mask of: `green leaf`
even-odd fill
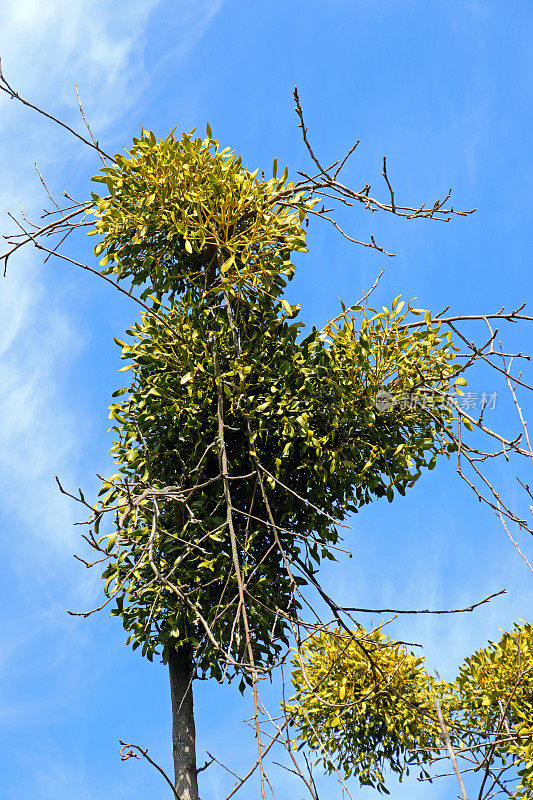
[[[286,313],[290,316],[292,316],[293,312],[292,307],[284,298],[281,298],[280,301],[283,308]]]
[[[221,273],[224,274],[234,265],[235,261],[235,257],[236,256],[232,255],[221,265],[220,270]]]

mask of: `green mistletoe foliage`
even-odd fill
[[[284,563],[302,561],[312,571],[339,537],[334,523],[373,498],[405,492],[446,447],[443,435],[451,413],[444,404],[433,408],[430,416],[415,406],[403,409],[396,405],[381,411],[375,405],[376,387],[383,386],[391,393],[433,383],[441,387],[454,351],[430,328],[422,334],[398,334],[397,327],[404,317],[379,313],[367,319],[362,333],[351,322],[312,333],[299,343],[299,324],[288,319],[282,307],[263,300],[254,307],[241,305],[235,317],[243,349],[236,360],[232,336],[221,308],[214,315],[184,301],[164,321],[149,315],[129,331],[133,343],[122,345],[123,357],[132,362],[133,381],[124,398],[110,407],[117,440],[113,449],[120,471],[104,484],[101,511],[114,506],[126,512],[118,548],[115,532],[109,535],[108,549],[116,548],[104,574],[108,593],[116,597],[117,609],[134,643],[150,656],[159,646],[189,640],[198,646],[206,627],[197,621],[199,612],[223,648],[201,650],[199,663],[204,673],[222,675],[221,661],[230,642],[233,660],[245,658],[242,637],[231,637],[238,601],[225,513],[224,488],[218,465],[217,384],[223,387],[234,508],[244,577],[248,585],[255,657],[258,664],[270,665],[285,641],[285,618],[295,603],[294,590],[305,578],[291,576]],[[160,501],[158,531],[150,554],[148,546],[152,528],[153,498],[149,488],[173,487],[186,494],[193,475],[197,488],[188,500],[187,514],[175,496]],[[279,547],[275,543],[266,504],[258,489],[254,465],[258,462],[268,488],[268,502],[275,514]],[[172,575],[169,586],[155,581],[150,556],[156,559],[160,573]],[[128,505],[132,489],[147,496],[139,506]],[[411,353],[411,359],[396,359],[398,340]],[[214,340],[220,375],[214,378]],[[183,600],[187,592],[192,606]]]
[[[427,673],[423,657],[417,657],[402,645],[386,637],[379,628],[368,632],[360,627],[350,635],[338,629],[311,636],[295,654],[292,678],[296,693],[285,708],[295,730],[297,746],[311,748],[328,771],[341,770],[346,777],[354,774],[362,785],[370,785],[387,794],[385,775],[387,769],[398,774],[401,779],[413,765],[419,768],[422,776],[429,777],[428,764],[445,746],[435,707],[438,699],[452,746],[457,753],[475,758],[480,765],[480,776],[487,764],[496,775],[504,769],[504,782],[513,797],[522,800],[532,797],[533,785],[533,626],[523,623],[466,659],[455,682],[437,681]]]
[[[193,138],[193,133],[184,135],[178,141],[172,131],[163,141],[150,132],[136,138],[126,156],[116,155],[116,167],[105,167],[93,180],[107,186],[110,195],[103,197],[93,194],[97,219],[93,233],[102,236],[94,254],[103,256],[100,262],[105,274],[114,274],[144,288],[142,296],[146,297],[153,293],[175,293],[196,287],[206,290],[212,285],[217,254],[224,254],[218,278],[226,278],[226,284],[245,293],[260,288],[275,295],[284,284],[283,276],[293,276],[290,251],[306,252],[305,233],[301,225],[308,207],[301,197],[292,198],[292,209],[282,205],[283,190],[289,188],[286,169],[280,180],[274,176],[268,181],[258,181],[256,170],[251,174],[228,148],[220,149],[208,126],[207,139]]]
[[[432,697],[444,695],[443,685],[426,674],[424,659],[407,651],[405,647],[389,639],[379,628],[369,632],[361,627],[351,635],[337,629],[310,637],[295,655],[292,679],[297,693],[286,709],[297,732],[296,740],[300,748],[306,746],[316,751],[327,771],[340,770],[345,778],[357,776],[361,785],[367,785],[387,794],[384,772],[388,768],[402,777],[413,764],[419,767],[422,775],[427,775],[424,765],[440,746],[440,730]]]
[[[496,731],[495,751],[505,764],[507,760],[517,766],[520,783],[516,794],[516,798],[530,798],[533,794],[533,627],[530,623],[515,624],[513,631],[505,632],[497,643],[489,642],[488,646],[467,658],[461,667],[453,688],[458,696],[462,724],[470,731],[468,737],[469,743],[474,746],[480,742],[478,731]]]
[[[453,419],[445,395],[457,380],[452,340],[429,318],[410,326],[420,311],[396,298],[389,311],[353,306],[323,328],[303,335],[297,312],[281,295],[293,274],[290,253],[304,250],[305,205],[289,208],[282,201],[287,175],[262,182],[208,134],[207,140],[143,135],[124,158],[98,176],[111,193],[104,198],[93,195],[103,270],[140,287],[154,308],[127,331],[128,342],[119,342],[132,379],[130,385],[117,391],[110,415],[114,422],[116,474],[104,482],[97,508],[96,536],[106,556],[105,589],[133,644],[149,658],[186,642],[192,643],[199,674],[220,679],[250,664],[250,647],[255,668],[268,672],[288,642],[288,627],[300,608],[302,588],[338,539],[336,523],[374,498],[404,493],[440,454],[453,449],[445,436]],[[105,514],[117,515],[111,533],[99,530]],[[378,392],[386,392],[386,403],[375,402]]]

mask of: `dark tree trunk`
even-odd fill
[[[176,792],[180,800],[198,800],[198,790],[196,766],[195,739],[195,729],[192,686],[192,649],[188,644],[171,651],[169,665],[173,727],[172,734]]]

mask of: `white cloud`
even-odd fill
[[[119,2],[109,3],[104,0],[48,0],[47,4],[34,0],[24,0],[14,3],[8,1],[0,3],[2,21],[1,52],[7,75],[26,91],[39,90],[39,102],[60,101],[70,105],[74,97],[74,82],[80,82],[90,94],[94,106],[102,111],[100,122],[120,114],[131,99],[128,90],[135,80],[142,76],[143,67],[142,58],[143,39],[149,16],[160,0],[138,0],[134,3]]]
[[[14,523],[21,514],[27,527],[35,532],[42,543],[65,544],[72,539],[71,516],[53,483],[53,475],[60,468],[69,474],[69,460],[75,444],[75,419],[59,395],[58,375],[67,362],[73,358],[80,342],[66,314],[48,314],[43,307],[43,298],[32,288],[30,269],[20,269],[19,263],[17,274],[9,277],[7,297],[1,294],[3,340],[0,349],[4,351],[0,363],[0,468],[4,513],[14,514]]]
[[[196,46],[222,5],[223,0],[181,0],[166,4],[159,0],[137,0],[133,3],[120,0],[110,3],[105,0],[50,0],[44,3],[33,0],[0,0],[0,17],[3,23],[0,38],[0,53],[7,79],[16,82],[16,89],[33,96],[41,104],[60,108],[78,121],[79,117],[74,84],[79,83],[83,99],[90,106],[90,119],[99,131],[110,124],[134,104],[149,78],[151,85],[156,74],[170,58],[174,69]],[[144,59],[147,29],[152,13],[163,5],[166,20],[174,35],[173,47],[155,59],[155,67],[147,74]],[[5,115],[0,127],[9,123],[9,115]]]
[[[48,295],[42,267],[34,252],[17,253],[9,263],[8,276],[0,282],[0,467],[3,507],[14,528],[21,524],[26,531],[36,533],[41,546],[61,547],[70,557],[73,537],[72,514],[54,484],[53,475],[59,471],[68,479],[70,462],[77,460],[80,437],[79,422],[67,403],[61,376],[82,345],[69,311],[59,311]],[[42,3],[26,0],[16,3],[0,3],[1,26],[0,47],[4,72],[16,89],[61,114],[63,104],[69,103],[74,117],[74,81],[81,76],[96,108],[102,109],[97,124],[108,123],[126,107],[128,84],[142,73],[138,57],[148,14],[157,1],[137,3],[127,9],[125,3],[80,2],[68,4],[59,0]],[[60,143],[55,128],[41,118],[2,95],[1,104],[0,146],[4,157],[0,163],[2,231],[13,227],[4,214],[23,202],[31,217],[37,214],[38,203],[42,203],[42,191],[33,168],[33,160],[60,176],[63,158],[69,162],[75,145],[64,138]]]
[[[223,4],[224,0],[180,0],[173,9],[173,21],[178,20],[178,29],[181,35],[177,37],[173,48],[162,56],[156,66],[152,78],[162,73],[171,60],[175,70],[176,62],[184,60],[194,49],[206,32]]]
[[[12,256],[7,279],[0,279],[0,495],[4,505],[27,530],[39,531],[39,541],[62,546],[72,538],[71,513],[54,485],[53,476],[58,471],[68,480],[70,463],[78,459],[81,445],[79,421],[67,401],[60,376],[83,345],[70,312],[57,310],[58,303],[52,303],[40,261],[34,251]],[[103,134],[134,104],[141,86],[148,80],[143,55],[150,16],[161,0],[145,0],[109,2],[102,0],[17,0],[0,0],[0,55],[5,76],[15,89],[84,133],[75,95],[75,82],[79,83],[89,118],[97,134]],[[19,208],[22,201],[30,216],[36,216],[45,196],[32,165],[35,160],[54,185],[60,184],[65,169],[80,158],[80,145],[42,117],[0,94],[0,215],[2,232],[13,227],[5,214]],[[201,0],[197,4],[184,0],[171,5],[172,21],[177,27],[174,56],[181,59],[194,47],[207,28],[223,0]]]
[[[54,264],[43,265],[34,249],[15,254],[9,263],[7,278],[0,277],[0,494],[2,553],[0,584],[12,598],[1,625],[0,671],[5,688],[0,695],[0,719],[34,719],[25,692],[19,694],[17,680],[22,664],[28,666],[27,653],[39,642],[42,663],[49,668],[48,677],[57,673],[58,682],[49,681],[38,705],[42,717],[53,716],[78,690],[92,633],[64,613],[65,606],[83,610],[93,606],[99,577],[81,567],[71,569],[80,531],[71,524],[79,516],[76,505],[59,494],[53,475],[59,474],[67,487],[75,486],[75,472],[83,469],[83,458],[90,430],[73,405],[65,377],[86,345],[75,315],[75,299],[53,280]],[[0,55],[5,76],[21,95],[49,110],[84,133],[73,85],[78,81],[87,114],[98,136],[112,133],[111,129],[134,104],[149,79],[143,56],[151,13],[161,4],[160,0],[115,1],[111,3],[100,0],[17,0],[0,0]],[[6,213],[19,210],[22,202],[31,219],[37,217],[46,198],[33,166],[35,160],[53,187],[72,182],[73,164],[80,164],[80,174],[87,176],[86,153],[75,140],[41,116],[0,94],[0,234],[14,229]],[[179,16],[182,8],[187,24],[178,28],[175,46],[183,58],[198,41],[221,3],[200,2],[195,19],[192,2],[173,3],[173,13]],[[47,774],[50,785],[39,785],[38,794],[44,797],[62,796],[66,787],[80,797],[94,796],[68,776],[63,784],[63,768]],[[27,765],[38,774],[38,764]]]

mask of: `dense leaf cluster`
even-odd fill
[[[371,631],[360,628],[352,636],[338,629],[312,636],[302,646],[294,658],[295,669],[292,677],[297,694],[286,707],[293,724],[298,730],[297,740],[300,747],[306,746],[316,751],[328,771],[341,770],[344,777],[357,776],[361,785],[368,785],[386,793],[385,772],[388,768],[402,777],[414,763],[423,775],[427,775],[424,765],[440,746],[440,730],[432,699],[433,695],[442,696],[444,687],[426,673],[423,657],[417,657],[385,635],[379,628]]]
[[[288,208],[278,201],[287,185],[287,169],[279,180],[276,175],[267,181],[257,179],[257,170],[249,172],[229,148],[221,149],[208,128],[207,139],[193,138],[193,132],[176,139],[172,131],[163,141],[150,132],[133,139],[133,145],[125,155],[116,155],[116,166],[103,168],[93,180],[105,185],[109,192],[107,196],[92,195],[97,219],[93,233],[102,237],[95,250],[105,274],[115,273],[120,279],[129,278],[133,285],[143,286],[144,297],[155,292],[168,297],[195,286],[205,290],[212,286],[214,275],[214,256],[218,250],[224,257],[221,272],[231,285],[243,292],[260,288],[276,295],[284,284],[283,275],[293,275],[290,253],[294,251],[305,252],[305,232],[301,225],[309,204],[297,196],[292,201],[300,209]]]
[[[233,500],[244,574],[248,587],[254,646],[258,663],[268,663],[277,652],[276,635],[284,631],[284,618],[294,601],[294,581],[283,563],[303,560],[312,571],[339,536],[331,518],[341,519],[373,498],[405,491],[445,446],[436,433],[435,418],[443,428],[449,416],[445,406],[433,409],[431,417],[416,407],[377,410],[374,403],[377,387],[385,386],[391,393],[432,381],[439,382],[452,354],[433,331],[402,336],[398,353],[397,322],[382,312],[368,319],[361,333],[352,322],[298,339],[299,324],[288,319],[281,306],[261,301],[254,307],[241,305],[234,318],[240,332],[241,356],[236,360],[232,336],[221,308],[207,312],[184,301],[162,320],[148,315],[129,331],[134,342],[122,346],[124,358],[132,361],[134,381],[125,398],[110,407],[117,438],[113,451],[121,470],[104,487],[106,505],[126,507],[128,490],[173,486],[185,491],[198,483],[188,500],[188,514],[175,499],[163,500],[153,554],[162,574],[172,575],[171,583],[188,593],[219,641],[229,644],[238,601],[225,516],[224,488],[218,462],[217,382],[214,376],[214,340],[224,393],[227,448],[231,467]],[[110,562],[105,573],[108,591],[116,592],[123,623],[147,654],[171,639],[199,641],[203,636],[194,609],[155,579],[146,544],[150,536],[153,513],[151,496],[129,515],[117,559]],[[265,504],[258,489],[253,456],[263,468],[281,547],[276,547]],[[220,654],[209,648],[202,655],[202,669],[219,671]],[[242,657],[242,639],[233,638],[234,659]],[[411,358],[397,358],[405,347]],[[431,358],[427,358],[428,340],[433,348]]]
[[[504,762],[509,759],[517,765],[521,784],[516,796],[530,798],[533,794],[533,627],[530,623],[515,624],[513,631],[504,632],[498,642],[489,642],[487,647],[476,652],[466,659],[460,670],[454,686],[459,698],[458,706],[463,724],[474,733],[469,736],[475,745],[479,739],[478,731],[496,731],[500,734],[495,749]]]
[[[297,693],[286,706],[300,747],[310,747],[329,772],[339,768],[347,776],[356,775],[362,785],[371,785],[388,794],[384,776],[389,769],[402,777],[415,764],[428,777],[428,763],[445,747],[435,707],[438,699],[452,746],[457,753],[475,756],[482,776],[482,767],[491,764],[494,775],[511,768],[514,772],[502,778],[512,796],[521,800],[531,799],[533,787],[533,626],[523,623],[466,659],[453,682],[437,681],[427,673],[423,658],[417,657],[402,645],[386,637],[379,628],[369,632],[359,628],[351,636],[337,629],[311,636],[296,653],[292,678]]]
[[[109,197],[95,197],[96,231],[103,237],[96,249],[106,270],[141,287],[155,307],[128,331],[129,341],[119,343],[131,369],[131,386],[119,390],[111,411],[116,439],[112,450],[119,471],[103,484],[98,514],[117,513],[117,524],[101,541],[108,554],[104,586],[133,641],[151,659],[156,651],[167,657],[169,646],[192,642],[199,673],[222,678],[228,659],[233,673],[247,659],[232,538],[236,540],[255,666],[269,670],[287,641],[287,623],[297,613],[301,588],[338,539],[335,523],[373,498],[404,493],[448,446],[445,435],[452,418],[444,396],[455,380],[453,342],[428,317],[416,327],[407,327],[411,313],[421,314],[396,298],[389,311],[352,307],[322,329],[303,337],[295,308],[281,296],[293,272],[289,253],[304,250],[303,208],[290,212],[275,199],[287,176],[262,183],[208,135],[205,141],[169,136],[163,142],[146,133],[114,167],[102,170]],[[391,399],[384,409],[376,405],[376,393],[384,389]],[[229,476],[222,475],[221,451],[227,454]]]

